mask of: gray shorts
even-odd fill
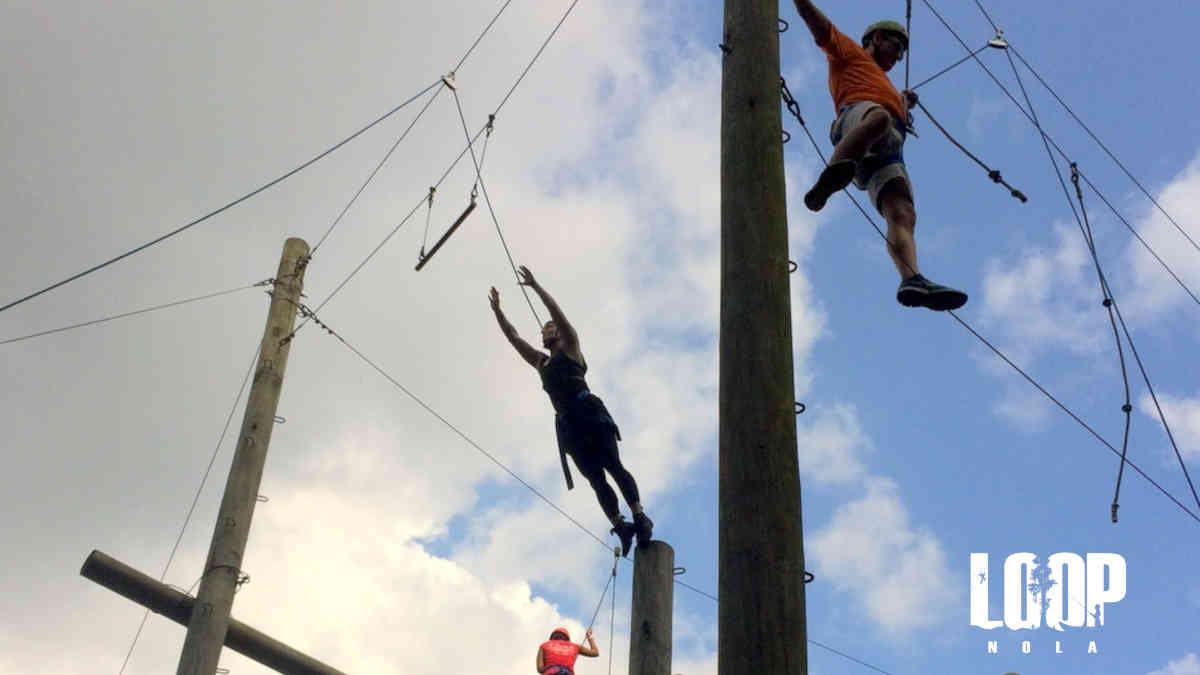
[[[874,206],[879,209],[878,200],[884,186],[896,178],[902,180],[911,200],[913,194],[911,182],[902,159],[889,162],[888,159],[902,154],[904,135],[896,128],[894,116],[888,113],[893,122],[887,133],[874,145],[869,149],[867,154],[860,163],[854,181],[856,188],[867,191]],[[881,105],[870,100],[844,105],[832,126],[830,136],[832,143],[836,146],[845,134],[861,123],[866,114],[876,108],[887,110]],[[879,166],[879,162],[887,162],[883,166]]]

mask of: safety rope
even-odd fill
[[[910,69],[912,53],[911,45],[912,43],[911,30],[912,8],[912,0],[906,0],[906,33],[908,37],[905,62],[905,90],[910,89],[909,85],[910,77]]]
[[[1009,190],[1011,196],[1024,203],[1028,201],[1026,196],[1019,190],[1008,184],[1002,177],[1000,171],[991,168],[971,152],[951,135],[927,110],[923,104],[918,101],[917,105],[922,111],[946,137],[950,142],[958,148],[969,158],[984,169],[991,180],[996,183],[1002,185]]]
[[[1114,304],[1110,289],[1100,267],[1093,235],[1087,214],[1079,181],[1079,172],[1077,164],[1073,163],[1070,166],[1072,174],[1071,178],[1079,204],[1085,231],[1085,238],[1097,269],[1102,293],[1104,295],[1103,306],[1107,309],[1112,327],[1117,348],[1123,383],[1125,399],[1122,409],[1125,417],[1123,439],[1117,479],[1111,509],[1111,519],[1113,523],[1118,523],[1119,496],[1127,454],[1127,448],[1131,422],[1132,405],[1125,358],[1113,311]]]
[[[542,326],[542,322],[538,313],[529,296],[527,287],[519,282],[521,278],[507,242],[481,174],[481,160],[476,158],[473,146],[469,146],[471,157],[476,169],[476,185],[482,192],[501,244],[515,278],[518,280],[518,285],[538,325]],[[469,132],[459,96],[455,92],[454,97],[464,133],[469,136]],[[486,127],[490,136],[499,107],[497,111],[489,115]],[[485,150],[487,141],[485,137]],[[475,191],[473,187],[473,195]]]

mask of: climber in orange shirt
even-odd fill
[[[829,87],[838,116],[831,129],[831,140],[835,148],[828,165],[813,188],[804,196],[807,208],[819,212],[830,196],[854,182],[857,188],[867,191],[873,204],[887,221],[888,251],[901,277],[896,300],[908,307],[921,306],[940,311],[958,309],[968,300],[964,292],[934,283],[922,276],[918,267],[914,234],[916,216],[911,182],[904,165],[902,147],[910,125],[909,108],[916,105],[917,95],[911,91],[899,92],[885,74],[906,54],[909,37],[903,25],[893,21],[880,21],[867,28],[859,44],[838,30],[809,0],[794,0],[797,8],[829,61]]]

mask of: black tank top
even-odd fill
[[[584,377],[587,367],[577,362],[561,350],[553,355],[538,371],[542,381],[544,390],[548,395],[557,414],[565,415],[578,406],[581,392],[589,391]]]

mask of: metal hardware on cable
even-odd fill
[[[685,567],[674,567],[672,571],[673,576],[677,576],[685,574],[687,570]]]
[[[431,185],[427,199],[428,206],[426,224],[422,244],[419,255],[419,258],[423,258],[425,254],[425,245],[427,241],[430,223],[431,219],[433,202],[436,191],[436,187]]]
[[[806,126],[801,113],[798,103],[792,95],[788,87],[785,79],[780,77],[781,87],[781,91],[783,99],[787,108],[799,122],[802,126]]]
[[[988,42],[988,46],[996,49],[1005,50],[1009,47],[1009,44],[1004,37],[1002,30],[997,28],[996,31],[996,36]]]
[[[455,82],[455,71],[451,71],[445,75],[441,77],[441,82],[447,87],[452,90],[457,90],[457,86]]]
[[[283,416],[275,415],[274,418],[274,422],[277,424],[286,424],[287,420]]]
[[[722,52],[726,55],[732,54],[732,48],[728,46],[723,43],[719,43],[718,46]]]

